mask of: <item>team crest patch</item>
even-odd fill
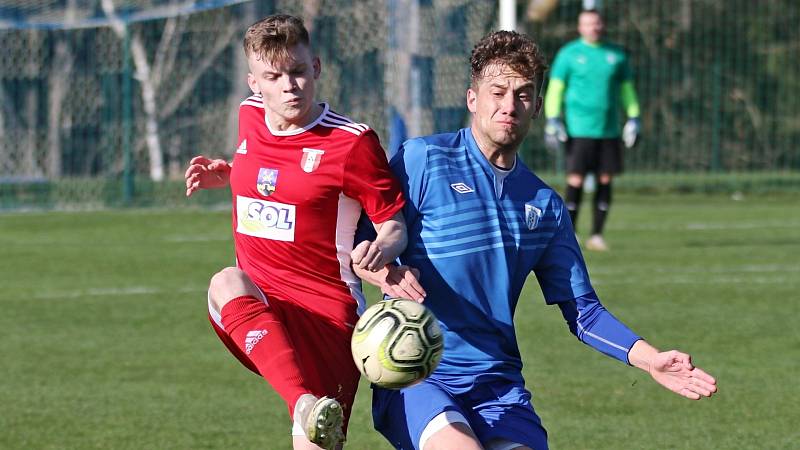
[[[300,165],[303,171],[307,173],[311,173],[319,167],[322,156],[325,152],[323,150],[307,148],[303,148],[303,154]]]
[[[525,217],[527,228],[530,230],[534,230],[538,225],[543,214],[541,209],[531,204],[525,204]]]
[[[268,196],[275,192],[277,183],[278,170],[276,169],[260,168],[257,180],[257,189],[259,193],[265,196]]]

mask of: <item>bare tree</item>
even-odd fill
[[[156,106],[156,92],[150,66],[141,36],[137,32],[130,35],[131,52],[135,68],[135,77],[140,85],[144,111],[146,116],[145,128],[146,132],[145,138],[147,143],[150,167],[150,177],[155,181],[160,181],[164,179],[163,153],[159,136]],[[127,25],[117,16],[113,0],[102,0],[101,5],[103,10],[110,22],[113,31],[121,39],[125,39],[129,31]],[[176,20],[172,18],[168,20]]]
[[[227,106],[228,116],[226,129],[228,137],[227,142],[234,143],[238,137],[238,109],[239,105],[242,100],[242,95],[249,93],[249,88],[245,87],[245,75],[249,70],[244,52],[241,46],[234,51],[234,62],[228,70],[231,75],[231,79],[235,80],[227,101]],[[251,24],[257,20],[256,15],[255,2],[249,2],[243,6],[243,16],[242,20],[244,23]],[[230,145],[225,155],[230,156],[233,152],[234,145]]]
[[[63,39],[56,42],[55,47],[55,53],[48,77],[48,106],[47,153],[47,175],[51,178],[59,178],[62,172],[61,137],[63,101],[67,91],[74,63],[74,57],[68,42]],[[76,0],[68,0],[65,11],[64,23],[67,27],[75,21],[77,7]]]
[[[41,176],[42,172],[37,160],[36,153],[37,146],[36,105],[38,96],[36,91],[31,89],[27,93],[25,100],[25,106],[26,132],[22,142],[22,169],[21,171],[23,176]]]
[[[171,75],[178,56],[178,49],[186,22],[185,18],[173,16],[167,19],[156,51],[151,64],[140,33],[130,31],[116,13],[113,0],[100,0],[103,10],[110,22],[113,30],[120,39],[124,39],[126,33],[130,33],[131,52],[135,68],[135,78],[139,82],[145,119],[145,142],[148,150],[151,180],[160,181],[165,178],[164,156],[159,135],[159,125],[160,121],[171,116],[193,91],[199,79],[229,45],[238,28],[238,24],[232,20],[224,29],[210,51],[182,79],[180,86],[175,90],[170,92],[168,96],[158,95],[165,79]],[[164,104],[158,106],[156,98],[168,98]]]
[[[38,98],[39,92],[35,89],[28,89],[25,98],[25,103],[23,109],[24,113],[21,117],[24,124],[24,134],[19,136],[20,150],[22,153],[20,173],[24,176],[40,176],[43,174],[37,156],[37,151],[40,147],[40,143],[38,139],[37,110]],[[31,31],[28,32],[30,38],[27,41],[31,54],[36,54],[43,44],[41,34]],[[31,58],[26,61],[28,67],[29,73],[38,73],[42,71],[43,61],[39,58]]]

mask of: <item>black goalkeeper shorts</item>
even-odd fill
[[[618,174],[623,172],[623,163],[621,142],[619,138],[600,139],[586,138],[569,138],[566,144],[566,173],[571,174],[579,174],[584,175],[590,172],[597,174]]]

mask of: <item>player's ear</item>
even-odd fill
[[[313,59],[312,66],[313,64],[314,75],[314,79],[318,79],[321,73],[321,62],[319,58],[320,57],[314,56]]]
[[[477,95],[477,91],[471,87],[468,88],[466,97],[468,110],[472,113],[476,112]]]
[[[256,94],[260,94],[260,87],[259,87],[255,77],[252,73],[248,73],[247,75],[247,79],[248,85],[253,93]]]

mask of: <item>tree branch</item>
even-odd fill
[[[222,35],[218,38],[214,47],[206,58],[202,60],[198,66],[194,67],[184,79],[180,86],[174,94],[170,96],[168,102],[159,110],[159,118],[165,118],[171,116],[177,109],[189,93],[193,91],[198,80],[215,61],[218,55],[228,47],[238,28],[236,23],[230,23]]]

